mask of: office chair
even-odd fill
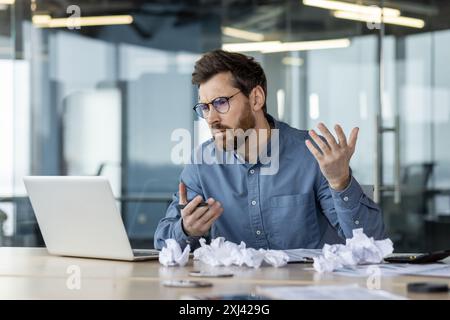
[[[427,163],[411,164],[404,168],[402,179],[402,203],[401,207],[403,212],[420,214],[424,215],[428,213],[428,199],[426,191],[433,172],[433,169],[435,164],[431,162],[425,162]]]
[[[4,240],[3,227],[4,223],[7,219],[7,214],[3,211],[0,208],[0,247],[3,246]]]

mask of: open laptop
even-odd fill
[[[30,176],[23,179],[44,240],[50,254],[68,256],[134,261],[154,259],[158,259],[159,251],[153,249],[145,250],[133,250],[131,246],[109,182],[105,177],[46,176]]]

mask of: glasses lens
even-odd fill
[[[204,118],[208,115],[209,111],[209,107],[208,105],[203,103],[200,103],[195,106],[195,110],[198,116]]]
[[[216,98],[212,103],[215,109],[220,113],[225,113],[227,112],[229,108],[228,99],[223,97],[218,97],[220,98]]]

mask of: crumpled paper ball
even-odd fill
[[[273,266],[278,267],[286,265],[289,259],[288,255],[284,252],[279,250],[267,250],[261,249],[257,250],[252,248],[246,248],[246,244],[242,242],[238,245],[232,242],[226,241],[224,237],[219,237],[212,240],[210,244],[206,244],[206,240],[202,238],[200,240],[200,247],[194,251],[194,259],[199,260],[207,265],[216,266],[225,266],[236,265],[238,266],[247,265],[248,267],[259,268],[263,261]]]
[[[182,266],[186,265],[189,259],[190,247],[188,244],[183,251],[183,253],[180,246],[176,240],[172,239],[165,240],[166,246],[162,248],[161,252],[159,254],[159,262],[165,266],[175,266],[177,265]]]
[[[330,272],[348,266],[353,266],[361,264],[372,264],[381,263],[384,257],[392,253],[393,251],[393,244],[390,239],[378,240],[374,240],[372,236],[370,238],[365,235],[362,228],[353,230],[353,236],[351,239],[347,239],[345,245],[339,244],[331,245],[325,244],[322,250],[322,255],[314,258],[313,268],[319,273]]]

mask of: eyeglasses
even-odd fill
[[[231,96],[227,97],[218,97],[212,100],[211,102],[207,103],[199,103],[194,106],[193,109],[199,117],[203,118],[207,118],[209,116],[210,110],[209,105],[212,105],[215,109],[219,113],[223,114],[228,112],[230,108],[230,105],[229,100],[242,91],[239,91],[237,92]]]

